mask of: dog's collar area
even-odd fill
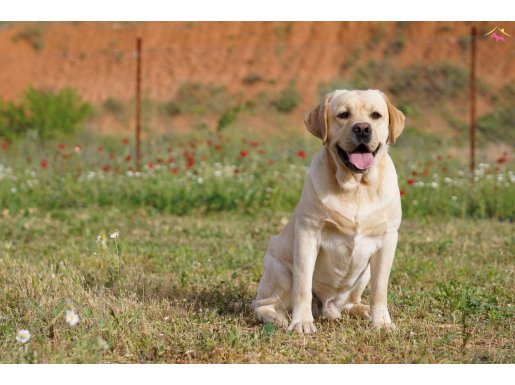
[[[364,173],[368,171],[368,169],[361,169],[357,167],[351,162],[349,158],[349,154],[344,150],[337,144],[336,147],[338,155],[343,164],[353,172],[358,173]],[[375,157],[381,147],[381,143],[372,153],[365,144],[361,144],[350,154],[361,153],[371,153]]]

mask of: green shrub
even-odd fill
[[[260,82],[264,80],[264,78],[261,74],[257,73],[250,73],[243,78],[243,83],[246,85],[251,85]]]
[[[499,107],[490,113],[484,115],[479,118],[477,126],[479,131],[484,138],[490,141],[500,141],[515,146],[515,111],[512,104]]]
[[[162,110],[168,115],[173,117],[178,115],[182,112],[179,104],[173,100],[171,100],[162,105]]]
[[[318,91],[319,100],[323,98],[327,94],[335,90],[353,90],[359,88],[358,86],[351,81],[340,79],[334,79],[328,82],[323,82],[319,84]]]
[[[124,106],[123,102],[120,101],[111,97],[108,97],[103,103],[102,108],[103,106],[103,109],[112,114],[118,115],[122,114],[125,110],[125,106]]]
[[[35,132],[40,139],[48,139],[73,134],[81,123],[91,114],[92,109],[91,105],[83,100],[73,89],[67,88],[61,90],[57,92],[52,90],[38,90],[30,87],[24,94],[19,104],[12,102],[3,103],[0,107],[0,136],[12,140],[31,131]]]
[[[250,109],[254,105],[254,101],[249,101],[239,104],[234,107],[230,108],[223,113],[218,120],[217,125],[217,131],[220,132],[231,124],[236,120],[238,115],[241,111]]]
[[[38,52],[42,50],[44,46],[43,33],[41,27],[36,25],[29,25],[23,29],[15,35],[13,36],[12,40],[15,42],[22,41],[26,41],[34,50]]]
[[[225,110],[226,106],[230,101],[230,98],[223,86],[220,86],[190,82],[183,82],[180,86],[173,99],[169,100],[163,107],[164,111],[171,116],[174,116],[183,113],[201,116],[211,112],[219,113]]]
[[[394,71],[394,75],[390,84],[390,91],[396,95],[401,95],[407,93],[414,94],[413,90],[417,90],[417,95],[419,99],[423,99],[429,102],[433,102],[442,97],[453,97],[457,96],[465,89],[468,84],[468,74],[465,69],[448,63],[444,63],[435,66],[413,65],[404,70]]]
[[[292,84],[282,90],[277,97],[272,103],[276,110],[283,113],[288,113],[292,111],[298,104],[300,100],[300,94],[295,85]]]

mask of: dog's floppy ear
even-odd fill
[[[322,139],[324,144],[327,141],[329,124],[328,117],[329,104],[332,94],[332,93],[327,94],[319,105],[311,110],[306,116],[304,120],[305,125],[308,130],[314,135],[319,138]]]
[[[381,92],[381,94],[385,100],[387,105],[389,117],[389,129],[388,144],[395,144],[396,140],[401,134],[404,128],[405,122],[405,118],[404,114],[393,105],[388,99],[385,94]]]

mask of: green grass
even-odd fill
[[[317,322],[318,334],[302,336],[257,323],[250,308],[262,270],[262,257],[270,236],[275,235],[296,204],[311,160],[321,144],[314,138],[302,138],[285,131],[284,138],[264,142],[228,127],[223,134],[195,137],[156,138],[143,143],[142,171],[135,172],[133,146],[129,139],[88,137],[68,143],[39,142],[30,137],[11,144],[0,143],[0,362],[92,363],[131,362],[357,362],[465,362],[514,363],[513,328],[514,177],[510,156],[502,153],[495,163],[479,163],[473,182],[462,160],[431,139],[410,128],[390,151],[398,169],[404,216],[389,292],[391,313],[400,329],[395,333],[375,332],[364,321],[346,317],[337,323]],[[73,327],[65,323],[66,310],[78,313],[80,323]],[[33,336],[25,345],[16,340],[16,333],[26,328]],[[117,229],[122,234],[117,240],[105,236]]]
[[[375,332],[362,320],[346,317],[335,323],[317,321],[318,334],[301,336],[256,323],[250,307],[262,269],[262,256],[269,238],[280,229],[282,219],[290,213],[264,210],[254,215],[241,214],[173,216],[149,209],[124,209],[114,206],[107,209],[93,206],[49,212],[32,208],[13,213],[3,210],[0,231],[0,280],[2,287],[0,294],[0,362],[91,363],[167,362],[176,363],[264,362],[271,363],[317,362],[353,363],[514,363],[513,345],[513,271],[514,243],[513,224],[491,220],[406,220],[401,227],[399,244],[391,277],[389,296],[390,310],[400,330],[396,333]],[[107,238],[105,248],[96,241],[97,234],[120,230],[117,255],[113,239]],[[65,323],[65,310],[74,308],[81,320],[74,328]],[[19,329],[29,329],[33,338],[26,344],[17,343],[15,336]],[[103,340],[110,346],[102,349]]]
[[[61,210],[71,208],[86,208],[93,204],[102,207],[116,206],[127,208],[147,207],[174,214],[184,215],[202,212],[237,212],[251,215],[265,208],[290,212],[296,203],[311,160],[320,147],[318,140],[289,136],[287,140],[268,143],[236,136],[228,126],[222,135],[212,135],[201,138],[160,138],[143,144],[142,172],[135,172],[133,146],[129,141],[123,145],[121,139],[100,141],[85,141],[78,150],[73,143],[48,143],[45,147],[29,139],[5,149],[0,148],[0,207],[14,212],[30,207],[46,210]],[[445,217],[515,219],[515,213],[515,175],[512,170],[510,157],[503,155],[494,163],[478,163],[474,182],[463,161],[455,156],[449,156],[443,151],[419,154],[418,148],[425,147],[439,148],[439,144],[429,136],[423,137],[414,130],[408,128],[397,144],[391,150],[398,172],[405,218]]]

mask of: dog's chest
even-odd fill
[[[321,233],[319,254],[317,259],[315,276],[317,280],[340,291],[350,289],[367,267],[371,256],[382,246],[382,236],[387,229],[386,218],[382,218],[379,211],[372,210],[365,213],[354,212],[353,218],[341,215],[331,219],[327,219]]]

